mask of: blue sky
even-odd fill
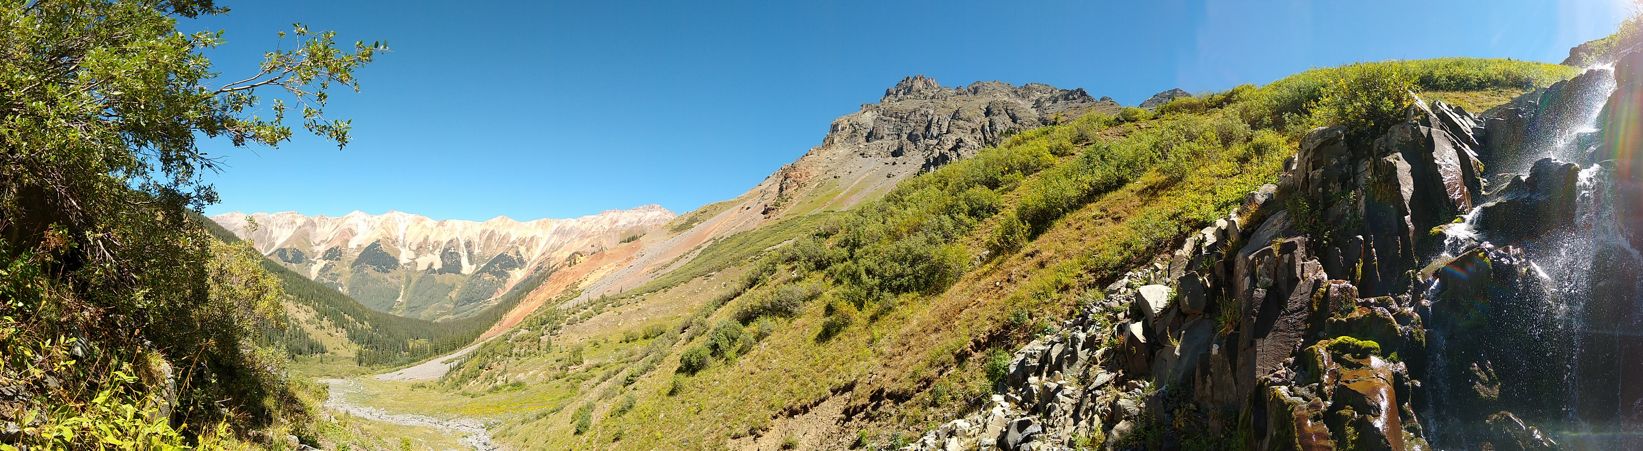
[[[1265,83],[1297,71],[1358,61],[1453,56],[1486,56],[1558,62],[1572,45],[1610,33],[1631,9],[1628,0],[1373,1],[1186,1],[1104,2],[1061,1],[569,2],[294,1],[260,2],[226,0],[230,15],[183,22],[182,30],[222,29],[229,43],[211,53],[224,77],[253,73],[261,52],[278,45],[275,33],[299,21],[316,30],[337,29],[340,40],[386,40],[393,50],[359,73],[364,90],[334,96],[331,113],[353,119],[353,142],[345,149],[303,136],[276,149],[207,143],[207,153],[224,157],[228,167],[213,180],[224,200],[206,212],[293,210],[309,214],[400,211],[457,219],[571,217],[656,202],[679,213],[739,194],[820,142],[832,120],[875,101],[903,75],[926,74],[949,86],[984,80],[1076,87],[1132,105],[1168,87],[1203,93],[1246,83]]]

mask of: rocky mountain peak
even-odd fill
[[[1190,93],[1178,88],[1172,88],[1172,89],[1160,92],[1143,101],[1139,106],[1145,109],[1152,110],[1169,102],[1178,98],[1189,97],[1193,97]]]
[[[947,91],[935,80],[923,75],[912,75],[904,78],[892,87],[886,90],[884,96],[881,100],[885,102],[913,98],[928,98],[942,94]]]
[[[861,111],[842,117],[835,121],[822,147],[851,147],[858,156],[886,157],[915,163],[917,168],[930,169],[996,143],[1009,133],[1073,118],[1091,111],[1115,112],[1120,106],[1109,100],[1096,100],[1082,89],[1061,89],[1046,84],[1032,83],[1018,86],[999,81],[979,81],[960,88],[944,88],[933,79],[922,75],[905,77],[887,91],[881,103],[864,105]]]

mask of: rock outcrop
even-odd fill
[[[887,90],[879,103],[864,105],[862,110],[835,120],[821,145],[781,174],[785,181],[799,179],[795,174],[836,174],[837,171],[817,168],[838,168],[839,159],[905,168],[886,178],[893,178],[917,170],[928,170],[971,155],[980,149],[994,145],[1011,133],[1071,119],[1091,111],[1113,112],[1118,106],[1109,100],[1099,102],[1081,89],[1066,90],[1036,83],[1014,86],[1000,82],[976,82],[964,87],[945,88],[930,78],[920,75],[905,78]]]
[[[1614,71],[1599,69],[1492,110],[1482,119],[1449,104],[1416,102],[1405,120],[1366,140],[1335,126],[1309,132],[1280,182],[1252,193],[1243,207],[1106,288],[1104,299],[1017,352],[998,394],[985,409],[926,434],[912,449],[1061,449],[1096,438],[1107,448],[1364,449],[1628,449],[1642,446],[1643,392],[1632,383],[1643,370],[1643,344],[1630,333],[1642,327],[1643,257],[1633,225],[1643,223],[1643,189],[1633,168],[1643,166],[1643,123],[1631,112],[1643,103],[1642,52],[1620,58]],[[1582,130],[1595,118],[1600,131]]]
[[[1140,103],[1139,107],[1144,109],[1153,110],[1178,98],[1189,97],[1193,97],[1190,93],[1178,88],[1174,88],[1169,90],[1157,93]]]

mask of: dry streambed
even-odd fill
[[[359,394],[364,389],[358,381],[343,379],[324,379],[320,381],[328,386],[329,395],[324,407],[333,411],[340,412],[368,420],[405,426],[431,428],[462,437],[461,442],[476,450],[485,451],[498,450],[485,427],[479,420],[470,418],[443,419],[425,415],[387,412],[383,409],[355,404],[350,398]]]

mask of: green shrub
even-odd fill
[[[751,326],[751,334],[752,338],[755,343],[762,341],[767,338],[775,332],[776,325],[775,321],[767,317],[761,317],[753,322]]]
[[[988,248],[992,256],[996,257],[1012,253],[1021,248],[1028,241],[1028,226],[1018,218],[1015,212],[1011,211],[1004,214],[1000,219],[988,243]]]
[[[745,333],[742,325],[736,321],[724,320],[717,325],[708,336],[708,348],[713,355],[728,360],[732,360],[745,351],[751,346],[749,338]]]
[[[745,324],[753,322],[755,319],[766,316],[788,318],[795,316],[804,305],[821,294],[822,289],[820,285],[811,283],[805,284],[792,284],[779,287],[775,291],[755,299],[735,314],[738,321]]]
[[[1010,364],[1013,356],[1003,348],[993,348],[987,355],[985,363],[985,371],[988,379],[992,386],[997,387],[1001,386],[1008,374]]]
[[[609,412],[609,416],[614,417],[618,417],[623,415],[630,411],[636,404],[636,398],[632,393],[626,395],[613,406]]]
[[[1118,117],[1118,120],[1122,122],[1138,122],[1147,120],[1152,118],[1152,112],[1145,109],[1134,107],[1125,107],[1120,110]]]
[[[847,328],[853,323],[858,309],[849,301],[836,298],[827,305],[825,311],[826,319],[816,337],[816,342],[827,342]]]
[[[1400,65],[1378,64],[1348,66],[1333,79],[1319,101],[1327,123],[1345,126],[1350,134],[1365,138],[1378,135],[1394,124],[1403,121],[1414,100],[1411,93],[1416,87],[1413,77]],[[1479,82],[1465,81],[1456,84],[1469,85]]]
[[[827,318],[823,323],[816,337],[816,341],[821,342],[827,342],[841,333],[853,323],[854,315],[835,315]]]
[[[590,403],[581,405],[573,414],[572,419],[574,427],[574,435],[582,435],[592,428],[592,414],[594,406]]]
[[[682,392],[684,389],[685,382],[684,378],[678,375],[676,375],[671,378],[666,395],[670,397],[675,396]]]
[[[796,240],[782,251],[781,258],[783,262],[790,263],[802,270],[813,271],[825,269],[839,256],[833,255],[824,243],[822,238],[813,236]]]
[[[692,375],[697,373],[704,369],[710,364],[711,352],[705,346],[697,345],[688,348],[682,352],[677,372]]]

